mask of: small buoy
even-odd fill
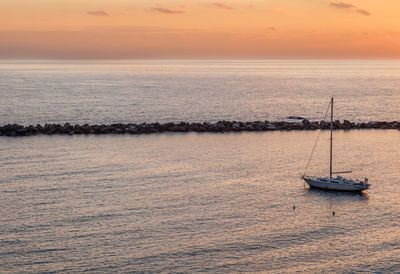
[[[335,211],[334,212],[333,210],[332,215],[335,216]]]

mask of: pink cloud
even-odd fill
[[[331,2],[330,5],[336,8],[349,9],[354,8],[356,7],[352,4],[343,2]]]
[[[371,14],[370,12],[363,9],[361,9],[350,3],[342,2],[330,2],[330,6],[331,6],[338,9],[344,9],[358,13],[365,16],[370,16]]]
[[[371,14],[371,13],[365,10],[361,9],[357,9],[357,12],[361,14],[366,16],[370,16]]]
[[[176,10],[167,8],[159,7],[155,7],[151,9],[153,11],[166,14],[181,14],[185,12],[181,10]]]

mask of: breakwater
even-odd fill
[[[293,122],[279,121],[274,122],[266,121],[243,122],[237,121],[219,121],[215,123],[206,122],[202,123],[189,123],[185,122],[173,123],[145,123],[137,124],[133,123],[123,124],[124,123],[105,125],[90,125],[86,124],[82,125],[72,125],[68,123],[62,124],[58,124],[32,125],[26,126],[15,124],[9,124],[0,126],[0,136],[9,136],[13,137],[20,136],[30,136],[40,134],[53,135],[57,134],[62,135],[95,134],[145,134],[169,132],[233,132],[256,131],[263,131],[284,130],[288,131],[295,130],[307,130],[330,129],[330,122],[322,121],[317,122],[304,119],[300,121]],[[373,121],[365,123],[351,122],[346,120],[342,121],[336,120],[333,124],[333,128],[346,130],[357,129],[396,129],[400,130],[400,121],[387,122],[385,121]]]

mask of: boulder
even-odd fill
[[[113,129],[112,132],[114,134],[123,134],[124,132],[125,131],[121,128],[117,127]]]
[[[298,120],[308,120],[306,118],[299,116],[288,116],[287,119]]]
[[[274,125],[270,123],[267,123],[267,130],[277,130],[278,128]]]
[[[131,134],[136,134],[138,131],[137,127],[132,125],[133,126],[129,126],[126,131]]]
[[[307,125],[311,123],[310,122],[308,119],[303,119],[302,122],[303,125]]]

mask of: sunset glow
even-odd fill
[[[316,1],[304,0],[232,0],[228,1],[198,0],[146,0],[82,1],[50,0],[18,0],[14,1],[1,1],[0,6],[0,58],[6,59],[19,58],[79,59],[162,58],[188,58],[192,59],[215,58],[307,58],[341,59],[400,58],[400,2],[396,0],[379,1],[375,0],[320,0]]]

